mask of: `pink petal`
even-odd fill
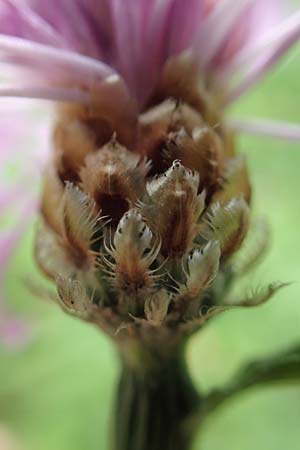
[[[72,50],[101,60],[116,68],[126,81],[132,92],[142,102],[151,92],[163,65],[169,56],[183,50],[191,43],[194,33],[199,28],[203,0],[191,0],[188,8],[184,6],[182,0],[125,0],[74,0],[70,2],[64,2],[53,0],[49,9],[49,3],[44,0],[29,0],[27,4],[26,15],[22,8],[11,21],[12,25],[9,30],[2,26],[5,32],[19,36],[23,36],[30,40],[45,43],[44,37],[37,34],[35,29],[31,25],[34,18],[46,23],[55,34],[60,43],[55,46],[66,47]],[[62,79],[63,75],[56,62],[56,74],[51,73],[51,79],[55,82]],[[36,71],[42,70],[41,64],[37,68],[38,62],[31,59],[27,62],[23,60],[19,61],[28,67],[34,65]],[[44,62],[44,74],[50,72]],[[19,0],[5,0],[11,5],[11,1],[15,4]]]
[[[88,86],[92,85],[101,81],[115,73],[112,69],[99,61],[70,51],[55,48],[23,39],[0,35],[0,49],[1,61],[10,64],[16,65],[20,68],[24,67],[31,70],[43,80],[47,79],[61,84],[75,82]]]
[[[96,52],[98,56],[98,58],[110,65],[114,66],[114,61],[116,56],[115,51],[115,43],[111,6],[110,0],[88,0],[84,1],[80,0],[74,0],[72,4],[76,3],[81,21],[85,21],[84,29],[86,30],[85,36],[83,36],[83,41],[85,41],[85,37],[89,35],[89,39],[93,41],[97,48]],[[91,55],[91,46],[86,42],[83,53],[86,54]],[[80,44],[77,40],[75,44],[76,49]],[[73,27],[69,24],[72,34]],[[67,27],[65,23],[63,27]]]
[[[117,59],[116,63],[119,71],[122,75],[133,92],[137,85],[137,74],[135,68],[140,66],[141,52],[143,43],[141,37],[141,18],[142,10],[140,6],[144,3],[142,2],[137,3],[131,0],[125,2],[121,0],[111,0],[111,8],[114,31]]]
[[[233,29],[238,21],[245,12],[253,0],[219,0],[211,10],[211,12],[203,22],[194,40],[194,51],[199,58],[202,65],[204,66],[213,60],[221,46],[226,42],[226,39]]]
[[[7,42],[0,37],[0,53],[2,53],[2,62],[7,62],[32,71],[42,79],[59,85],[75,83],[87,87],[118,71],[142,106],[151,94],[164,64],[169,57],[192,47],[203,66],[208,66],[211,71],[227,70],[229,64],[238,52],[244,48],[252,46],[263,33],[278,21],[280,0],[189,0],[188,4],[182,0],[76,0],[69,1],[52,0],[49,8],[49,0],[2,0],[2,15],[0,9],[0,29],[5,33],[29,39],[27,46],[23,40]],[[270,61],[265,61],[263,67],[257,70],[263,71]],[[42,97],[57,95],[48,93]]]
[[[241,80],[228,91],[228,103],[231,103],[245,93],[258,82],[289,49],[300,37],[300,10],[287,19],[270,33],[266,33],[260,41],[256,45],[251,48],[247,49],[239,55],[230,68],[230,72],[236,72],[243,70]]]
[[[4,34],[16,36],[30,39],[40,43],[47,44],[59,47],[65,47],[64,43],[62,39],[55,29],[40,16],[33,11],[24,1],[14,0],[2,0],[0,4],[0,32]]]
[[[202,25],[202,21],[204,20],[206,11],[205,5],[205,1],[201,0],[190,0],[187,8],[186,3],[181,0],[174,0],[172,6],[169,17],[168,44],[168,55],[171,56],[178,54],[190,47],[191,47],[194,39]]]
[[[19,84],[15,85],[5,85],[1,84],[0,87],[0,97],[9,97],[38,99],[51,100],[51,101],[64,102],[89,103],[91,100],[91,96],[87,93],[82,90],[74,88],[66,87],[64,88],[47,86],[35,85],[23,85]]]
[[[125,2],[122,0],[111,0],[111,13],[115,42],[115,58],[114,65],[124,78],[130,89],[141,103],[150,91],[151,92],[161,69],[161,65],[164,61],[160,60],[161,43],[164,44],[162,38],[169,11],[169,5],[174,0],[167,0],[164,2],[158,2],[154,0],[141,0],[139,3],[134,0],[129,0]]]
[[[201,0],[190,0],[188,9],[182,0],[167,0],[163,1],[151,0],[142,0],[138,2],[134,0],[111,0],[111,14],[116,45],[117,68],[131,85],[141,83],[140,76],[142,72],[147,77],[148,70],[155,69],[159,71],[169,56],[180,52],[190,45],[195,30],[200,24],[201,13],[203,9]]]
[[[51,26],[61,38],[67,47],[85,55],[97,58],[101,58],[101,47],[95,38],[94,31],[87,19],[86,13],[92,12],[93,17],[97,17],[101,14],[103,22],[106,18],[106,27],[109,22],[105,14],[106,0],[74,0],[70,1],[52,0],[50,8],[48,0],[27,0],[31,8]]]
[[[285,15],[283,9],[283,5],[281,0],[264,0],[263,2],[260,0],[251,0],[242,10],[238,18],[233,25],[231,30],[224,38],[224,40],[218,49],[211,62],[211,67],[222,72],[226,70],[228,66],[236,55],[245,48],[252,48],[262,37],[265,33],[274,28],[274,26],[281,22]]]
[[[235,131],[258,135],[270,136],[281,139],[286,139],[292,141],[300,141],[300,124],[295,124],[283,122],[267,120],[240,120],[232,119],[227,121],[228,125]]]

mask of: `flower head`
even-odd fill
[[[35,254],[41,270],[56,282],[60,303],[65,310],[98,325],[115,337],[117,330],[126,330],[128,336],[139,336],[148,343],[157,342],[159,334],[182,337],[191,332],[220,307],[233,277],[233,257],[242,245],[248,230],[251,191],[245,160],[236,154],[232,127],[225,115],[226,107],[247,91],[300,36],[300,17],[299,12],[279,24],[281,2],[250,0],[191,0],[187,3],[180,0],[115,0],[59,2],[55,0],[51,7],[43,0],[1,0],[0,5],[0,60],[12,69],[13,84],[0,86],[0,95],[50,99],[57,103],[56,116],[53,127],[52,152],[46,168],[40,209],[42,218],[36,237]],[[299,129],[281,126],[278,130],[292,137],[300,136]],[[261,131],[257,125],[235,122],[234,127]],[[22,85],[14,73],[22,73]],[[268,124],[267,131],[273,131],[272,125]]]

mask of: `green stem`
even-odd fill
[[[269,385],[273,383],[286,382],[295,382],[300,383],[300,347],[296,346],[286,351],[268,358],[252,362],[242,369],[239,373],[229,385],[222,389],[213,391],[205,398],[201,404],[198,419],[208,415],[220,406],[226,401],[231,399],[238,394],[250,388],[265,385]]]
[[[295,347],[278,355],[253,362],[241,370],[239,374],[226,386],[222,389],[213,391],[206,396],[200,398],[192,383],[187,370],[184,353],[184,347],[179,347],[169,355],[147,350],[139,345],[125,345],[122,354],[123,367],[117,394],[113,437],[114,443],[113,450],[188,450],[194,437],[194,432],[199,430],[207,417],[226,401],[254,386],[268,385],[275,382],[300,382],[300,347]]]
[[[188,419],[196,410],[199,406],[199,397],[191,382],[186,365],[183,351],[179,351],[167,360],[159,360],[157,365],[149,367],[145,370],[140,370],[123,361],[123,367],[117,395],[114,426],[114,450],[188,450],[191,441],[192,433],[188,426]]]

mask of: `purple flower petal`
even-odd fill
[[[151,92],[163,65],[170,55],[180,51],[190,44],[194,33],[199,25],[203,0],[193,0],[189,8],[183,8],[182,0],[169,0],[161,1],[153,0],[129,1],[117,0],[96,0],[64,2],[53,0],[49,9],[49,3],[44,0],[31,0],[23,7],[19,9],[17,0],[4,0],[4,12],[0,18],[0,30],[8,34],[26,38],[31,41],[63,47],[105,62],[118,70],[138,100],[142,102]],[[32,56],[29,51],[22,57],[10,53],[18,65],[32,68],[43,77],[50,74],[52,82],[63,81],[66,77],[65,72],[67,68],[49,49],[47,56],[43,57],[40,52],[40,48],[31,44],[32,51],[40,53]],[[80,77],[79,67],[71,66],[69,71],[74,80],[74,72]],[[2,58],[3,62],[8,58],[7,53]],[[70,57],[65,54],[64,58],[67,62]],[[43,22],[47,25],[43,34]],[[55,45],[52,37],[57,41]],[[32,24],[39,23],[37,27]],[[85,78],[83,73],[81,81]],[[9,28],[6,23],[10,22]]]
[[[53,28],[63,41],[68,48],[76,50],[82,54],[100,59],[101,53],[98,43],[90,27],[86,17],[83,13],[83,8],[87,8],[93,12],[93,16],[101,14],[104,19],[108,17],[105,14],[105,7],[109,3],[103,0],[98,1],[92,1],[74,0],[70,1],[52,0],[50,8],[48,0],[28,0],[27,2],[35,13],[44,19]]]
[[[231,71],[238,71],[244,69],[241,80],[238,84],[229,90],[227,97],[229,103],[234,101],[247,91],[262,78],[267,71],[279,60],[300,37],[300,10],[270,32],[265,34],[257,44],[241,53],[231,67]]]
[[[249,47],[258,40],[262,33],[278,22],[282,0],[190,0],[188,5],[181,0],[77,0],[70,1],[52,0],[50,8],[48,0],[2,0],[0,12],[0,30],[7,34],[23,37],[32,41],[26,46],[20,42],[0,42],[0,52],[2,61],[11,63],[32,71],[50,82],[62,84],[80,83],[91,85],[97,77],[102,79],[116,71],[123,77],[131,92],[139,102],[141,106],[151,94],[163,66],[167,59],[189,48],[193,49],[203,67],[208,63],[210,71],[226,71],[235,55],[245,47]],[[44,96],[55,99],[55,94],[48,93]],[[40,47],[38,43],[49,44]]]
[[[170,56],[178,54],[192,46],[193,40],[197,34],[205,17],[206,13],[205,2],[202,0],[189,0],[189,6],[187,7],[186,3],[181,0],[173,1],[169,18],[168,43],[168,55]]]
[[[121,0],[111,0],[111,14],[114,33],[115,51],[114,49],[115,58],[114,65],[122,76],[123,76],[129,87],[141,104],[146,97],[151,93],[162,67],[168,56],[166,51],[167,33],[171,8],[175,0],[167,0],[163,2],[159,2],[154,0],[142,0],[138,3],[134,0],[129,0],[125,2]]]
[[[214,9],[204,22],[195,41],[196,49],[202,64],[208,64],[212,70],[226,68],[234,56],[245,47],[249,47],[255,44],[261,37],[265,33],[281,20],[283,16],[282,0],[244,0],[218,0]],[[207,44],[205,36],[211,36]]]
[[[76,88],[64,87],[66,88],[48,86],[36,85],[22,85],[18,84],[12,85],[8,85],[2,84],[0,87],[0,97],[7,97],[26,98],[50,100],[60,102],[68,102],[85,103],[89,103],[91,99],[90,95],[82,90]]]
[[[227,121],[228,125],[235,131],[258,135],[269,136],[276,138],[282,139],[286,139],[292,141],[300,141],[300,124],[294,124],[283,122],[267,120],[262,120],[257,119],[253,120],[242,120],[232,119]]]
[[[77,53],[55,48],[23,39],[0,35],[0,50],[1,62],[9,63],[32,71],[43,80],[45,79],[54,82],[62,84],[75,82],[86,85],[92,85],[102,81],[111,75],[115,74],[112,68],[94,59]]]
[[[252,0],[239,0],[238,2],[235,0],[224,0],[220,1],[217,1],[215,6],[207,16],[194,39],[193,48],[202,65],[205,66],[214,59],[218,51],[224,44],[241,17],[242,15],[247,9]]]
[[[4,34],[27,38],[41,43],[61,47],[65,46],[64,42],[56,30],[52,28],[50,24],[32,10],[25,2],[16,0],[2,0],[0,6],[0,32]]]

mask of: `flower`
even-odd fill
[[[58,104],[54,128],[52,157],[46,168],[41,206],[42,222],[36,237],[36,258],[43,272],[56,281],[60,303],[67,311],[99,325],[112,335],[122,327],[148,341],[154,339],[152,329],[172,334],[174,328],[182,330],[182,335],[198,327],[204,320],[200,313],[205,309],[211,314],[220,303],[233,275],[232,258],[242,245],[249,226],[249,207],[251,191],[244,159],[236,155],[232,130],[266,133],[299,139],[300,129],[295,125],[234,121],[226,119],[226,108],[249,90],[300,37],[300,11],[282,21],[282,2],[274,0],[198,0],[110,0],[61,2],[53,0],[51,6],[44,0],[1,0],[0,5],[0,56],[12,83],[0,85],[0,95],[51,100]],[[264,302],[280,285],[254,295],[253,304]],[[248,305],[251,299],[241,302]]]

